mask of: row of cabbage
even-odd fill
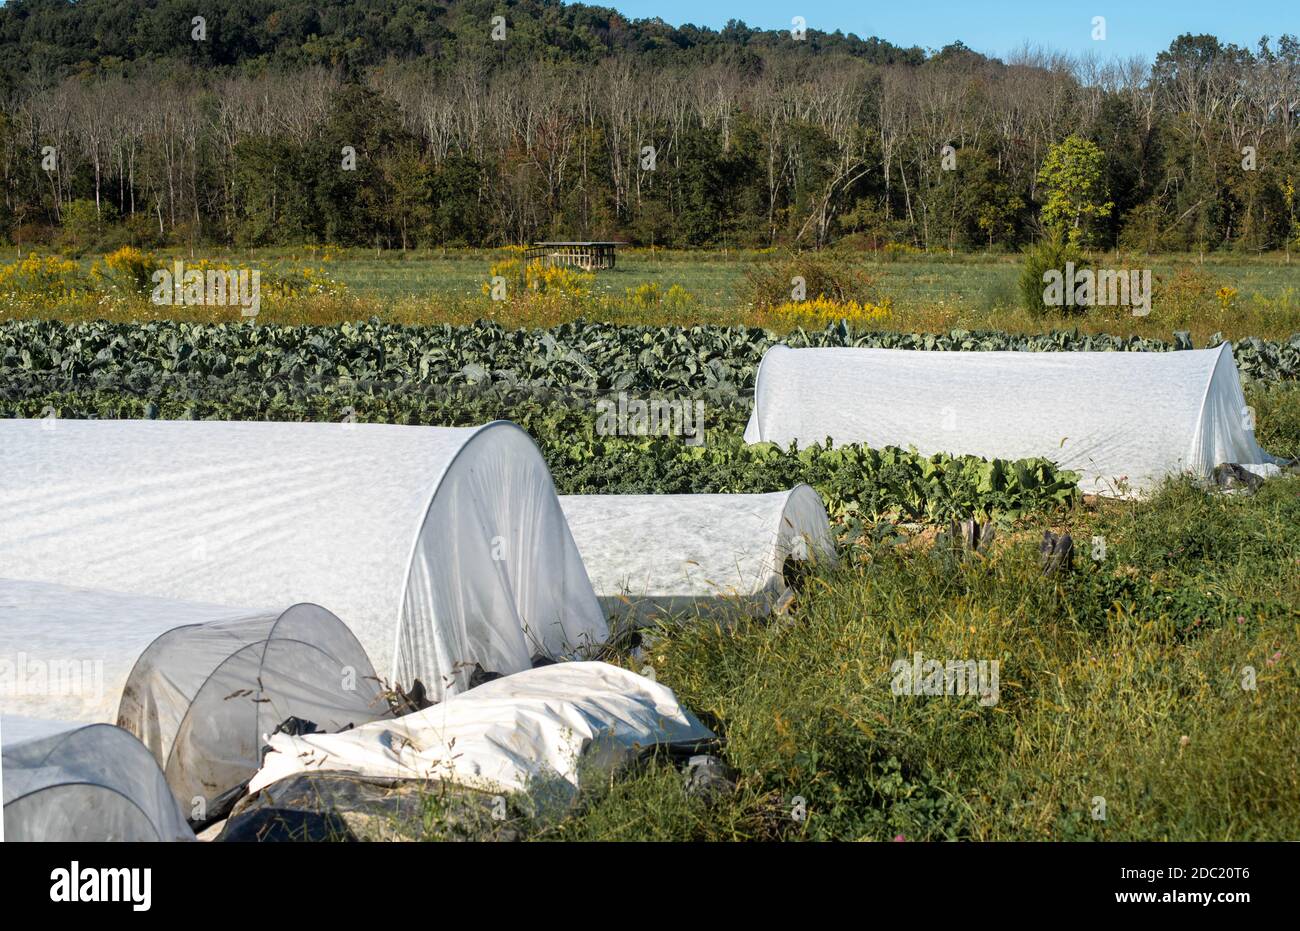
[[[843,323],[815,332],[797,331],[784,337],[752,327],[640,327],[578,321],[543,330],[507,329],[489,321],[467,326],[402,326],[373,320],[330,327],[200,324],[169,321],[129,324],[101,322],[11,321],[0,323],[0,384],[29,391],[34,387],[122,387],[140,391],[162,383],[204,386],[219,382],[222,390],[304,391],[310,393],[361,383],[381,392],[490,386],[503,391],[588,393],[627,391],[687,392],[720,400],[752,391],[757,365],[767,348],[779,341],[796,346],[862,346],[939,351],[1174,351],[1194,348],[1185,332],[1167,341],[1065,331],[1032,335],[956,330],[943,334],[859,332]],[[1300,333],[1283,342],[1248,338],[1232,344],[1237,363],[1245,379],[1266,382],[1300,378]]]

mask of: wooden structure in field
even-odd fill
[[[548,265],[562,265],[580,268],[588,271],[614,268],[616,260],[615,249],[621,243],[613,241],[545,241],[536,243],[526,251],[526,260],[544,259]]]

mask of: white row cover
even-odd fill
[[[801,484],[790,491],[765,494],[620,495],[560,496],[560,502],[605,614],[644,623],[664,615],[714,606],[737,608],[750,613],[765,614],[787,588],[783,575],[787,559],[834,562],[834,545],[825,508],[815,489]]]
[[[332,733],[391,715],[377,677],[360,643],[342,621],[318,605],[300,604],[274,616],[205,623],[172,629],[155,640],[138,659],[123,690],[117,723],[140,739],[159,762],[173,794],[187,809],[191,821],[199,825],[223,816],[260,765],[264,736],[286,727]]]
[[[1083,491],[1111,495],[1143,492],[1170,475],[1185,472],[1207,477],[1221,463],[1238,463],[1264,475],[1277,474],[1277,461],[1258,446],[1229,344],[1214,349],[1165,352],[949,352],[862,348],[793,348],[775,345],[765,353],[757,375],[754,408],[744,436],[748,442],[807,445],[832,440],[836,445],[913,446],[922,454],[947,453],[1009,459],[1044,457],[1080,474]]]
[[[490,682],[427,709],[393,721],[376,722],[338,735],[272,736],[264,766],[248,786],[253,793],[285,777],[304,771],[333,770],[377,778],[439,779],[490,792],[528,792],[541,803],[569,800],[578,788],[580,773],[591,767],[604,772],[637,753],[660,744],[695,745],[714,735],[677,701],[672,691],[645,677],[601,662],[567,662],[544,666]]]
[[[355,636],[335,615],[316,605],[300,604],[283,611],[259,611],[8,579],[0,580],[0,712],[57,721],[116,724],[138,738],[154,756],[173,792],[199,824],[220,813],[259,766],[262,737],[286,723],[333,732],[390,715],[375,670]]]
[[[236,608],[13,579],[0,579],[0,713],[58,721],[115,724],[124,686],[138,658],[160,635],[179,626],[260,618],[272,620],[281,612]]]
[[[139,741],[124,730],[110,725],[44,721],[0,715],[0,780],[3,784],[3,841],[191,841],[195,839],[155,760]]]
[[[528,434],[506,421],[475,428],[320,423],[13,420],[0,420],[0,566],[13,577],[198,601],[279,605],[308,602],[326,605],[351,627],[381,674],[408,686],[418,676],[435,698],[464,688],[474,663],[501,674],[527,669],[535,655],[571,656],[607,638],[606,624],[560,508],[546,464]]]

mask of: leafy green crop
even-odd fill
[[[189,419],[334,420],[467,426],[498,418],[514,420],[535,436],[562,493],[767,492],[806,481],[820,491],[834,516],[852,530],[883,518],[928,521],[979,514],[1012,516],[1071,505],[1077,497],[1076,478],[1043,459],[1013,462],[859,447],[789,449],[745,444],[741,437],[758,362],[776,338],[766,331],[741,327],[651,328],[577,322],[545,330],[507,330],[497,325],[406,327],[372,321],[335,327],[286,327],[158,322],[131,324],[12,321],[0,325],[0,416],[34,416]],[[957,330],[945,335],[856,333],[843,324],[815,333],[797,332],[785,341],[796,346],[866,345],[941,351],[1025,350],[1174,351],[1192,347],[1184,336],[1168,342],[1062,332],[1033,337]],[[622,390],[637,396],[702,399],[707,404],[708,440],[700,447],[672,438],[596,436],[594,405]],[[1283,344],[1247,339],[1234,346],[1242,372],[1259,381],[1292,380],[1300,373],[1299,334]]]
[[[0,390],[114,387],[137,389],[164,382],[210,388],[220,382],[222,392],[252,387],[313,393],[360,382],[388,392],[492,387],[507,391],[593,393],[624,390],[671,392],[720,400],[750,393],[762,354],[779,339],[765,330],[743,327],[634,327],[576,321],[545,330],[510,330],[493,323],[408,327],[371,321],[332,327],[296,327],[190,323],[167,321],[133,324],[14,321],[0,323]],[[1062,331],[1034,336],[958,330],[945,334],[859,333],[842,323],[817,332],[796,331],[783,341],[793,346],[864,346],[941,351],[1164,351],[1193,348],[1187,336],[1177,333],[1173,342]],[[1299,333],[1283,343],[1248,338],[1233,344],[1236,361],[1245,378],[1266,381],[1300,378],[1300,337]]]

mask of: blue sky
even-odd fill
[[[631,17],[657,16],[674,25],[688,23],[720,29],[732,17],[758,28],[789,28],[792,16],[804,16],[810,28],[880,37],[899,45],[938,48],[958,39],[977,51],[1002,56],[1028,43],[1077,54],[1092,51],[1102,58],[1139,56],[1152,58],[1182,32],[1211,33],[1223,40],[1253,48],[1261,35],[1300,34],[1300,0],[1125,0],[1092,0],[1082,3],[1049,0],[1004,0],[997,2],[942,0],[745,0],[589,0],[598,5],[612,7]],[[1106,17],[1107,39],[1099,43],[1091,38],[1093,16]]]

